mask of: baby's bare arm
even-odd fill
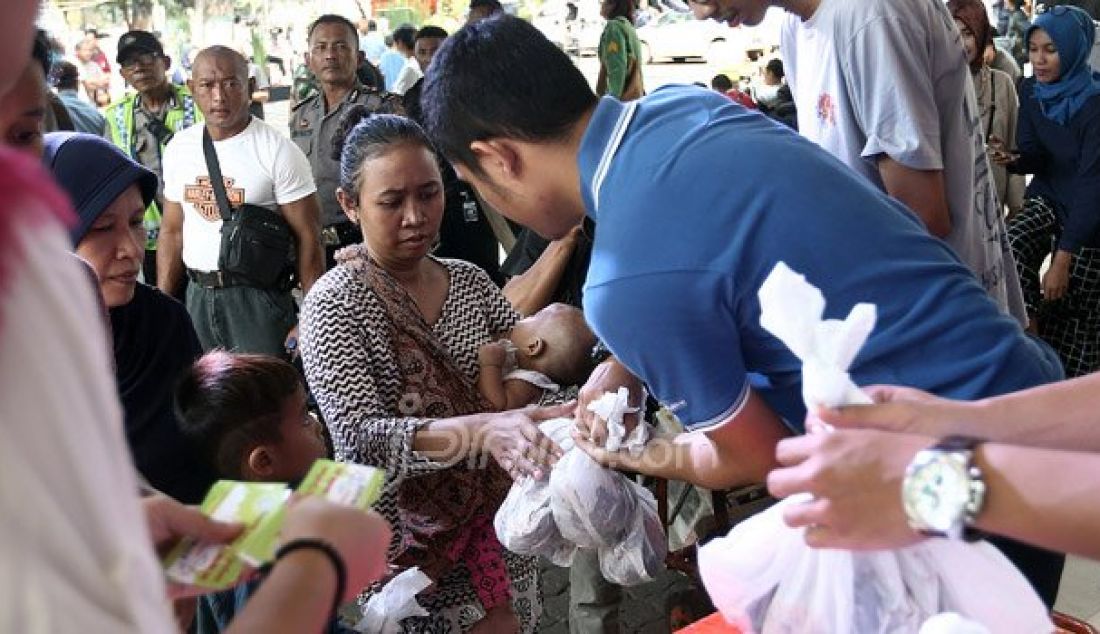
[[[479,350],[479,365],[478,388],[483,397],[491,403],[495,410],[500,411],[508,409],[508,398],[503,378],[503,369],[506,353],[504,346],[499,342],[491,342],[482,345]]]
[[[522,379],[503,380],[503,386],[506,397],[506,403],[504,409],[514,409],[537,403],[538,399],[544,393],[542,389]]]

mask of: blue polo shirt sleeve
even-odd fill
[[[737,413],[748,397],[748,382],[742,354],[734,297],[733,283],[729,276],[707,271],[677,271],[618,277],[605,283],[586,286],[584,297],[585,314],[594,331],[622,363],[646,383],[655,396],[666,406],[678,406],[676,413],[688,429],[702,429],[724,421]]]

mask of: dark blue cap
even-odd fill
[[[99,136],[70,132],[56,132],[45,135],[44,163],[69,196],[78,216],[78,221],[69,231],[74,245],[78,244],[98,217],[131,185],[138,184],[146,207],[154,201],[158,188],[158,179],[154,173],[130,159],[116,146]]]

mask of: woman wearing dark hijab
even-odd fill
[[[1017,174],[1034,174],[1022,211],[1008,224],[1008,235],[1019,271],[1032,328],[1058,352],[1069,378],[1100,370],[1100,77],[1088,63],[1095,36],[1095,26],[1085,11],[1069,6],[1058,6],[1038,15],[1027,33],[1027,47],[1035,75],[1021,83],[1016,151],[996,146],[991,157]],[[1047,256],[1051,256],[1050,268],[1040,277],[1040,270]]]
[[[992,30],[984,4],[979,0],[949,0],[947,6],[960,31],[978,103],[981,132],[986,143],[999,140],[1010,147],[1016,146],[1016,131],[1019,107],[1015,82],[1011,76],[990,66],[986,61],[986,49],[993,44]],[[1010,214],[1015,214],[1022,208],[1025,186],[1024,178],[1019,175],[1009,175],[1005,167],[994,163],[992,168],[998,201],[1002,208],[1007,206]]]
[[[78,220],[70,232],[76,254],[86,261],[96,273],[102,299],[110,314],[117,384],[123,409],[127,441],[139,472],[153,487],[185,503],[199,503],[214,479],[177,427],[172,404],[172,392],[177,376],[201,355],[201,348],[185,307],[139,280],[145,237],[142,221],[144,210],[157,191],[157,178],[153,173],[129,159],[103,138],[84,134],[61,132],[45,136],[45,162],[77,210]]]

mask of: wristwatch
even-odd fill
[[[902,485],[902,501],[910,527],[923,535],[974,541],[981,538],[981,534],[971,526],[982,508],[986,490],[982,472],[973,462],[974,452],[981,440],[962,436],[949,436],[933,446],[917,453],[908,466]]]

